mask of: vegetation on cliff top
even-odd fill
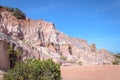
[[[4,6],[0,6],[0,8],[4,8],[10,12],[11,12],[13,16],[14,16],[18,19],[25,19],[26,17],[24,13],[19,9],[17,8],[13,8]]]

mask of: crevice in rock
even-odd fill
[[[21,24],[19,24],[17,28],[17,38],[21,40],[25,39],[24,38],[23,32],[22,32],[21,28]]]

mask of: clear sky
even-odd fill
[[[94,43],[96,44],[98,49],[101,48],[105,48],[110,51],[113,52],[120,52],[120,0],[0,0],[0,5],[3,5],[11,7],[16,7],[20,9],[25,13],[27,17],[34,19],[44,19],[45,21],[52,22],[56,25],[56,27],[58,30],[63,32],[70,36],[71,36],[84,39],[88,41],[90,43]]]

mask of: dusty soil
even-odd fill
[[[63,80],[120,80],[120,64],[119,66],[117,65],[102,65],[96,66],[98,65],[94,66],[96,65],[92,66],[80,66],[76,65],[78,66],[61,66],[61,72]]]

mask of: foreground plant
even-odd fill
[[[61,80],[60,66],[61,65],[57,64],[51,60],[42,61],[36,60],[27,60],[25,63],[21,62],[16,64],[16,66],[12,69],[7,72],[4,76],[4,80]]]

